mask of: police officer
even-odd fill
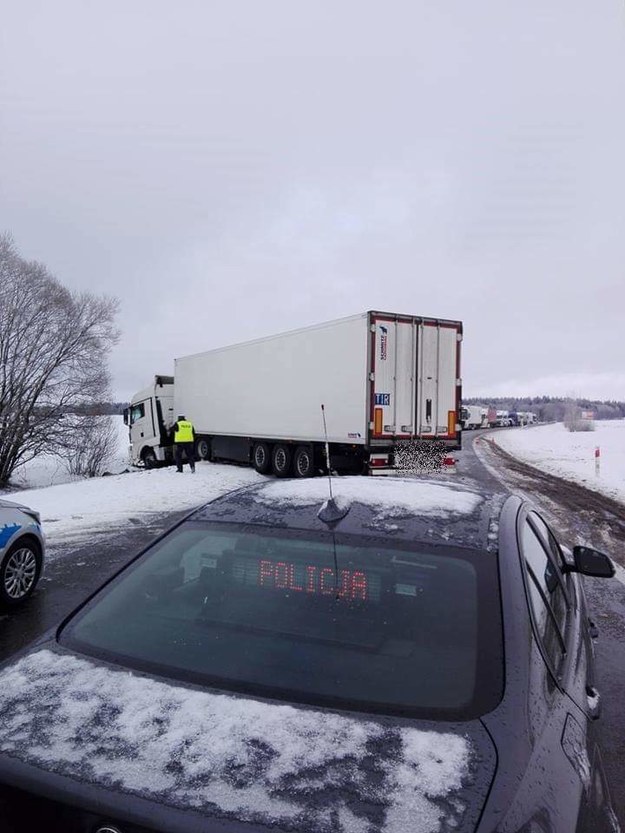
[[[192,423],[186,419],[185,415],[182,414],[177,416],[177,420],[172,429],[175,446],[175,460],[177,468],[177,472],[182,473],[183,469],[183,451],[190,466],[191,472],[195,472],[195,459],[194,450],[195,430]]]

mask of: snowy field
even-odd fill
[[[516,457],[544,471],[575,482],[625,503],[625,420],[596,421],[594,432],[568,432],[562,422],[522,429],[520,428],[497,432],[491,436],[499,446]],[[595,473],[595,450],[598,446],[600,450],[600,474]]]
[[[148,470],[130,469],[128,462],[128,431],[121,417],[111,417],[118,427],[118,450],[107,466],[111,476],[83,480],[70,476],[58,459],[42,457],[23,466],[12,480],[12,485],[23,486],[1,494],[4,498],[28,505],[40,512],[48,544],[53,546],[71,542],[75,543],[118,526],[122,527],[133,522],[142,522],[167,512],[194,508],[226,492],[250,483],[266,479],[252,469],[235,466],[199,462],[193,475],[185,465],[183,475],[177,473],[174,467]]]

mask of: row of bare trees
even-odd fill
[[[59,455],[68,462],[69,469],[78,466],[83,474],[98,473],[92,464],[85,461],[85,444],[100,447],[105,433],[104,423],[85,417],[67,420],[72,410],[109,398],[108,353],[120,336],[114,322],[119,302],[113,298],[68,290],[40,263],[26,260],[20,256],[10,235],[0,235],[0,487],[7,484],[17,468],[42,453]]]

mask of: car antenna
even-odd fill
[[[332,484],[332,475],[330,463],[330,454],[324,403],[321,404],[325,442],[325,450],[326,462],[328,473],[328,482],[330,498],[323,506],[318,514],[319,519],[326,523],[331,524],[340,520],[349,512],[349,503],[340,507],[336,502],[333,495]]]
[[[330,526],[332,530],[333,556],[334,560],[335,582],[336,600],[340,598],[338,579],[338,560],[336,542],[333,526],[349,512],[350,506],[346,503],[342,506],[338,505],[333,497],[332,484],[332,475],[330,463],[329,443],[328,438],[324,404],[322,402],[321,406],[324,430],[326,462],[328,473],[328,481],[330,497],[323,505],[318,514],[319,519]]]
[[[332,485],[332,479],[330,463],[329,443],[328,439],[326,419],[325,412],[325,407],[323,403],[321,405],[324,432],[325,444],[325,451],[327,470],[328,471],[329,485],[330,500],[334,501],[333,500]]]

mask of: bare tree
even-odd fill
[[[582,409],[574,400],[570,400],[567,404],[564,417],[564,424],[567,430],[571,432],[595,431],[594,421],[586,416]]]
[[[102,415],[82,415],[69,415],[64,420],[69,429],[66,433],[66,441],[58,451],[63,455],[70,474],[85,477],[95,477],[103,474],[106,467],[112,460],[117,448],[117,432],[110,416]]]
[[[54,453],[62,449],[67,437],[61,416],[76,407],[99,399],[110,383],[105,361],[108,353],[120,335],[113,322],[119,306],[115,298],[68,291],[42,264],[27,261],[20,257],[9,235],[0,235],[0,485],[6,484],[17,467],[43,452]]]

